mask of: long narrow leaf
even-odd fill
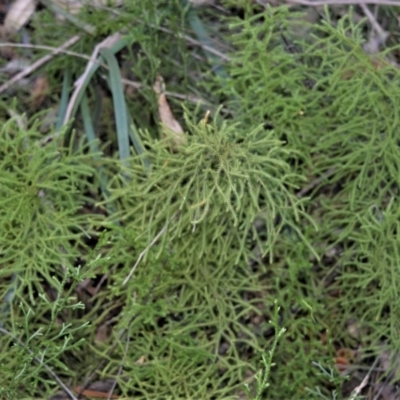
[[[122,84],[122,80],[118,63],[113,53],[108,49],[102,48],[100,53],[107,63],[109,70],[110,84],[110,88],[112,92],[115,116],[117,133],[119,156],[122,161],[126,160],[130,156],[129,137],[128,114]]]
[[[70,112],[68,112],[64,120],[64,124],[68,123],[70,119],[74,118],[82,97],[90,82],[97,69],[101,66],[104,61],[103,57],[99,56],[95,60],[85,72],[83,81],[75,91],[71,97],[70,102],[73,102],[72,107]],[[123,38],[117,40],[114,44],[110,46],[108,50],[113,54],[118,52],[127,45],[127,41]]]
[[[100,150],[97,144],[95,131],[92,119],[90,113],[90,111],[86,94],[84,94],[80,106],[84,127],[88,142],[90,150],[96,160],[100,160]],[[103,194],[104,199],[107,199],[109,196],[109,192],[107,188],[107,180],[106,175],[100,165],[99,177],[100,183],[100,187]],[[115,208],[108,202],[107,207],[110,214],[115,213]]]
[[[70,89],[72,78],[71,70],[69,68],[64,71],[63,85],[62,88],[62,92],[61,96],[59,109],[57,122],[56,127],[57,130],[61,129],[62,126],[65,118],[66,112],[68,106],[68,102]]]
[[[198,40],[206,46],[213,48],[214,45],[208,34],[201,21],[198,17],[196,12],[189,4],[189,9],[187,15],[187,19],[191,28],[197,36]],[[211,52],[204,49],[204,52],[210,64],[215,75],[224,80],[228,78],[228,76],[225,70],[221,64],[221,59]],[[184,6],[188,4],[187,1],[183,1]]]
[[[144,154],[144,148],[140,139],[136,126],[133,121],[133,119],[131,115],[128,110],[129,128],[129,135],[132,143],[135,149],[137,154],[140,155]],[[146,172],[149,172],[151,166],[150,162],[147,157],[143,157],[143,165]]]

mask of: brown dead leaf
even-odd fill
[[[160,119],[163,126],[162,132],[164,137],[171,137],[171,151],[177,151],[179,147],[187,143],[187,139],[181,126],[174,116],[171,110],[166,97],[165,92],[165,84],[162,76],[158,75],[154,84],[153,88],[158,97],[158,110]]]
[[[20,30],[29,20],[33,14],[35,10],[36,6],[36,0],[15,0],[11,5],[9,10],[4,21],[4,26],[7,32],[12,34]]]
[[[146,358],[146,357],[147,356],[143,355],[134,363],[137,365],[141,365],[145,364]]]
[[[348,368],[357,358],[357,352],[354,350],[347,348],[341,348],[336,351],[335,359],[334,357],[334,359],[336,368],[340,374],[343,374],[347,372]]]
[[[114,383],[114,379],[106,379],[102,381],[97,381],[92,383],[85,389],[81,386],[77,386],[72,388],[75,393],[79,393],[86,399],[118,399],[121,397],[113,393],[109,397],[109,393],[112,388]],[[50,400],[68,400],[71,398],[63,392],[59,392],[54,395],[50,397]],[[80,400],[83,397],[79,396]]]
[[[49,92],[49,83],[46,77],[42,76],[39,76],[35,81],[32,89],[30,98],[32,111],[33,110],[38,110],[43,103],[46,97]]]
[[[95,336],[95,342],[99,343],[103,343],[107,341],[109,338],[111,334],[112,328],[109,324],[104,323],[97,328]]]
[[[119,396],[114,394],[110,395],[112,396],[110,397],[108,392],[103,392],[87,389],[86,389],[82,391],[82,395],[83,395],[90,398],[107,399],[111,398],[112,399],[119,399]],[[78,392],[77,388],[73,388]]]

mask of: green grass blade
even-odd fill
[[[213,48],[214,45],[196,12],[190,5],[187,15],[187,19],[191,28],[194,32],[198,40],[206,46]],[[221,64],[221,59],[214,54],[204,49],[205,54],[210,64],[215,75],[224,80],[228,78],[228,76],[225,70]],[[184,5],[186,5],[188,1],[183,1]]]
[[[68,120],[73,119],[75,115],[81,101],[84,93],[88,86],[92,78],[98,69],[104,61],[103,57],[99,56],[94,64],[90,67],[85,76],[85,78],[80,87],[79,92],[76,96],[72,110],[69,116],[68,115]],[[108,50],[113,54],[118,52],[127,45],[127,41],[123,38],[119,39],[114,45],[110,46]],[[68,122],[64,118],[64,125]]]
[[[14,273],[13,272],[10,282],[9,287],[3,299],[2,299],[4,303],[2,305],[0,309],[0,327],[4,327],[4,321],[8,319],[8,314],[10,313],[14,297],[19,284],[18,275],[20,274]]]
[[[88,100],[86,94],[84,94],[80,106],[84,127],[90,150],[96,160],[100,160],[100,150],[97,144],[95,131],[93,121],[91,117],[90,109],[88,104]],[[99,175],[100,187],[103,194],[104,199],[108,198],[110,193],[107,188],[108,187],[106,175],[102,167],[100,165]],[[112,214],[115,212],[115,208],[109,203],[107,203],[107,208],[110,214]]]
[[[144,148],[140,139],[140,137],[135,124],[134,125],[133,119],[129,112],[128,111],[129,127],[129,136],[137,154],[140,155],[144,154]],[[146,172],[149,172],[151,166],[150,162],[147,157],[143,157],[143,165]]]
[[[64,72],[63,84],[58,116],[56,127],[57,130],[61,129],[63,122],[65,118],[66,112],[68,105],[69,94],[71,85],[72,77],[71,71],[68,67]]]
[[[109,80],[110,88],[112,92],[115,116],[117,133],[119,156],[122,161],[126,160],[130,156],[129,137],[128,114],[123,89],[120,71],[117,60],[112,52],[108,49],[101,49],[100,53],[107,63],[109,70]]]
[[[85,93],[80,104],[80,108],[84,125],[85,134],[86,134],[90,150],[94,155],[99,155],[100,151],[96,142],[96,137],[93,122],[91,116],[86,93]]]

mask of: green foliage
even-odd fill
[[[42,279],[50,280],[55,271],[61,272],[60,266],[67,268],[73,265],[84,247],[83,236],[88,237],[96,223],[96,218],[87,219],[81,212],[82,208],[91,202],[87,195],[90,184],[89,180],[93,178],[95,172],[94,167],[90,165],[91,157],[83,153],[84,149],[80,144],[76,152],[73,145],[66,148],[60,148],[55,141],[45,146],[40,143],[36,125],[26,131],[18,127],[16,120],[9,120],[2,128],[0,143],[0,168],[2,172],[0,178],[0,228],[3,233],[0,239],[0,252],[4,266],[0,274],[5,277],[15,273],[21,273],[21,279],[27,284],[29,301],[35,303],[35,289],[40,291]]]
[[[216,116],[211,124],[204,119],[198,123],[192,123],[187,117],[186,122],[188,129],[188,144],[180,148],[178,153],[172,153],[168,148],[169,139],[154,142],[148,135],[145,145],[148,149],[147,157],[152,167],[150,174],[143,173],[142,157],[132,159],[132,166],[124,175],[132,176],[132,180],[128,185],[112,191],[111,201],[120,200],[121,213],[116,215],[133,231],[140,229],[152,239],[163,226],[168,226],[168,233],[163,236],[162,243],[171,243],[176,238],[183,238],[187,249],[198,258],[202,257],[208,250],[211,243],[217,243],[221,262],[232,253],[245,260],[248,255],[248,238],[259,243],[263,255],[269,253],[272,259],[272,247],[284,225],[297,229],[294,223],[302,213],[300,202],[289,190],[300,182],[300,177],[291,172],[289,165],[284,160],[289,152],[272,132],[266,131],[260,127],[249,132],[237,124],[233,125],[225,122],[219,125]],[[256,217],[268,232],[265,244],[260,243],[260,237],[254,224]],[[216,230],[210,230],[208,226],[214,226]]]
[[[261,400],[263,397],[263,393],[270,387],[269,381],[269,377],[271,368],[275,365],[273,361],[274,352],[277,346],[280,339],[285,332],[285,328],[280,328],[278,323],[279,315],[279,308],[275,303],[275,308],[274,319],[271,323],[275,331],[275,337],[271,349],[268,354],[262,353],[262,361],[264,369],[257,372],[255,376],[256,381],[257,385],[256,392],[255,396],[252,396],[251,391],[248,384],[245,385],[246,393],[251,400]]]
[[[55,382],[67,390],[68,395],[73,395],[54,371],[55,369],[61,372],[64,377],[73,375],[68,360],[64,355],[82,351],[85,341],[82,336],[86,336],[90,322],[75,323],[64,322],[69,310],[73,312],[84,309],[84,303],[77,301],[74,293],[79,283],[90,277],[93,277],[93,272],[104,263],[100,256],[88,262],[85,268],[72,268],[67,270],[61,282],[55,276],[46,284],[51,284],[53,289],[56,294],[54,299],[49,299],[47,294],[39,292],[35,307],[36,311],[22,303],[12,310],[8,310],[12,316],[12,334],[0,326],[2,348],[7,349],[7,352],[2,352],[0,359],[2,378],[0,386],[0,394],[3,398],[12,399],[21,397],[22,387],[24,393],[33,397],[37,391],[47,393],[54,391]],[[48,315],[41,315],[44,311]],[[36,329],[38,322],[40,327]]]
[[[287,260],[289,271],[282,270],[276,275],[280,277],[276,290],[279,304],[286,309],[296,304],[299,310],[307,311],[316,324],[305,327],[297,317],[285,323],[290,329],[286,337],[317,337],[319,331],[328,327],[334,338],[351,346],[355,339],[343,334],[349,321],[356,319],[361,328],[357,338],[367,348],[373,347],[377,352],[379,340],[389,339],[391,351],[398,350],[398,336],[393,328],[397,324],[398,314],[396,310],[397,222],[397,195],[399,183],[398,110],[399,94],[396,88],[400,76],[398,70],[389,65],[379,54],[374,60],[363,52],[359,25],[353,24],[351,15],[342,18],[336,28],[327,23],[310,26],[302,36],[296,35],[296,15],[283,8],[277,8],[231,23],[237,50],[233,55],[230,86],[235,97],[229,104],[238,114],[240,120],[251,126],[262,120],[272,127],[277,137],[286,139],[299,153],[291,153],[290,162],[297,166],[296,171],[312,178],[327,176],[312,187],[310,200],[304,207],[317,223],[319,230],[315,232],[303,225],[303,232],[322,256],[333,249],[337,251],[328,268],[322,263],[315,263],[319,271],[311,275],[308,269],[312,258],[301,247],[293,248],[289,237],[282,236],[282,257]],[[283,383],[289,371],[296,375],[289,384],[300,389],[302,385],[310,386],[310,376],[303,373],[304,365],[320,359],[319,351],[307,355],[298,362],[291,359],[281,374],[277,371],[276,382],[282,389],[282,396],[291,397],[299,394]],[[326,285],[333,291],[341,290],[338,299],[326,293]],[[287,353],[282,359],[278,348],[275,359],[278,365],[287,360]],[[297,354],[293,343],[287,346],[291,354]],[[320,346],[314,341],[312,345],[314,352]],[[311,306],[305,307],[301,299]]]
[[[151,256],[143,264],[138,267],[132,279],[128,283],[124,292],[134,294],[129,296],[117,328],[125,328],[129,319],[134,318],[129,329],[129,348],[125,351],[123,345],[113,354],[111,368],[117,368],[122,357],[126,360],[123,374],[119,379],[120,388],[126,396],[132,395],[132,387],[136,388],[133,393],[139,398],[184,398],[188,397],[201,398],[208,395],[220,398],[229,398],[235,390],[239,390],[249,366],[248,359],[261,350],[255,333],[242,322],[249,313],[257,313],[256,301],[243,302],[242,294],[252,295],[254,291],[263,290],[259,282],[260,276],[245,268],[232,268],[234,260],[219,265],[215,263],[214,255],[217,247],[211,245],[209,251],[201,260],[170,255],[167,251],[157,260]],[[116,283],[115,290],[121,295],[121,284],[131,266],[127,264],[124,275],[115,277]],[[149,287],[150,296],[142,289]],[[241,359],[240,353],[249,354]],[[129,386],[124,380],[129,377]]]
[[[19,397],[16,390],[26,383],[29,393],[34,393],[38,386],[44,384],[47,391],[54,384],[47,380],[40,381],[44,363],[52,363],[63,370],[68,370],[58,355],[80,348],[82,341],[72,341],[73,333],[85,329],[86,324],[62,323],[58,316],[83,307],[71,295],[78,282],[86,278],[89,274],[74,270],[74,265],[86,247],[83,240],[99,221],[94,215],[89,221],[81,212],[84,205],[88,205],[90,201],[86,194],[95,170],[90,164],[91,157],[85,154],[81,144],[64,148],[58,146],[57,141],[42,146],[35,124],[27,130],[22,129],[15,120],[10,120],[3,125],[1,135],[0,176],[0,228],[2,232],[0,243],[2,266],[1,296],[5,301],[1,309],[1,325],[11,316],[12,335],[22,332],[17,336],[26,341],[24,345],[13,345],[9,337],[1,337],[2,348],[10,348],[10,352],[2,353],[1,364],[6,368],[2,371],[1,394],[7,398]],[[44,292],[45,284],[50,284],[56,296],[50,300]],[[63,290],[69,279],[74,282],[64,295]]]
[[[320,363],[314,362],[314,366],[319,370],[321,376],[325,379],[336,388],[332,392],[328,394],[324,394],[319,387],[312,389],[307,388],[307,393],[310,399],[336,400],[342,398],[340,392],[340,388],[343,382],[337,371],[332,368],[333,367],[324,368]],[[352,397],[352,400],[358,400],[360,397]]]
[[[208,13],[200,9],[195,13],[180,2],[130,2],[128,6],[112,13],[85,8],[78,18],[99,28],[97,37],[86,36],[77,49],[89,54],[106,33],[122,30],[133,45],[112,59],[114,78],[110,80],[111,92],[119,75],[117,61],[142,84],[141,90],[125,100],[119,81],[119,99],[128,105],[145,151],[120,163],[114,153],[119,147],[110,121],[93,93],[101,93],[103,69],[90,83],[86,112],[94,102],[99,121],[97,132],[89,117],[84,119],[85,127],[105,140],[104,154],[91,154],[79,139],[82,130],[78,120],[76,133],[45,143],[36,122],[23,130],[15,120],[3,121],[0,139],[0,269],[1,325],[0,334],[2,379],[0,393],[6,399],[55,393],[55,374],[70,385],[81,386],[95,368],[98,380],[116,379],[118,394],[127,398],[201,398],[240,399],[246,381],[248,398],[343,398],[341,387],[344,380],[332,367],[336,346],[358,347],[376,355],[382,348],[400,351],[398,332],[398,196],[400,157],[398,145],[399,73],[379,56],[372,60],[362,49],[361,23],[357,25],[348,14],[333,27],[328,16],[325,22],[307,26],[301,15],[283,7],[259,9],[243,1],[243,16],[220,19],[211,36],[225,37],[234,48],[224,69],[228,77],[215,76],[215,59],[199,48],[189,48],[182,33]],[[159,129],[153,82],[160,73],[171,91],[195,93],[210,102],[211,117],[197,105],[171,103],[175,117],[184,124],[187,143],[172,151],[173,132]],[[79,28],[61,24],[51,32],[57,40]],[[71,72],[79,74],[86,67],[82,60],[69,60]],[[51,15],[46,10],[37,14],[37,24],[51,22]],[[111,335],[100,340],[99,329],[109,327]],[[38,39],[48,41],[49,32],[38,29]],[[272,349],[262,360],[262,371],[254,375],[266,349]],[[61,61],[53,62],[50,71],[59,71]],[[355,332],[346,328],[355,320]],[[240,3],[225,1],[227,8]],[[203,27],[197,26],[200,41]]]

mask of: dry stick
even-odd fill
[[[84,72],[78,79],[75,83],[75,89],[70,99],[64,119],[63,126],[67,124],[70,118],[77,99],[80,93],[82,87],[93,65],[97,63],[97,59],[101,48],[106,47],[106,48],[112,46],[116,42],[121,39],[121,35],[118,33],[116,33],[110,36],[109,36],[104,40],[96,46],[92,54]]]
[[[78,394],[78,398],[82,394],[84,390],[88,387],[93,380],[98,370],[103,367],[105,363],[114,351],[118,346],[119,342],[123,339],[129,330],[133,321],[137,318],[137,314],[132,316],[128,323],[127,328],[123,328],[119,335],[118,339],[111,347],[107,352],[105,358],[96,366],[80,389],[80,391]],[[154,280],[151,287],[145,297],[143,303],[145,305],[147,304],[151,297],[154,289],[161,275],[161,270]],[[167,264],[165,260],[162,265],[164,266]]]
[[[98,61],[98,56],[101,48],[106,47],[104,48],[110,47],[122,38],[118,32],[108,37],[97,45],[89,59],[89,61],[84,72],[74,83],[75,89],[69,101],[62,125],[63,126],[67,125],[72,115],[75,106],[84,84],[94,64],[104,65]],[[43,145],[54,139],[58,137],[62,131],[60,128],[59,130],[41,140],[41,144]]]
[[[1,93],[8,89],[12,85],[19,80],[29,75],[34,71],[39,68],[51,59],[56,55],[63,52],[64,49],[76,43],[80,38],[79,36],[74,36],[68,40],[62,45],[58,48],[54,49],[51,53],[41,58],[35,62],[30,66],[11,78],[11,79],[0,87],[0,93]]]
[[[319,177],[315,179],[308,185],[296,193],[297,198],[298,197],[302,197],[310,191],[315,187],[320,184],[323,180],[330,176],[335,172],[335,167],[334,169],[333,167],[329,169]]]
[[[40,359],[34,355],[33,351],[32,351],[20,340],[12,334],[6,330],[2,328],[0,328],[0,333],[2,333],[12,338],[17,344],[25,349],[29,354],[33,356],[33,358],[39,365],[43,365],[43,366],[46,370],[53,378],[59,385],[66,394],[73,400],[78,400],[78,399],[61,380],[51,369],[49,366]]]
[[[355,400],[362,390],[367,384],[371,374],[379,360],[379,356],[378,358],[377,356],[374,362],[366,375],[361,383],[352,391],[351,396],[349,399],[350,400]]]
[[[164,226],[153,239],[147,247],[140,253],[138,258],[135,264],[132,268],[127,277],[123,282],[122,284],[123,286],[126,284],[133,274],[141,260],[162,235],[166,230],[168,226],[169,221],[167,221],[167,222]]]
[[[197,96],[190,94],[187,95],[182,93],[172,92],[168,91],[164,91],[165,95],[176,98],[188,101],[196,104],[199,103],[203,104],[207,106],[212,106],[212,104],[205,100]],[[145,85],[141,84],[141,83],[129,80],[130,79],[121,78],[121,82],[126,86],[130,86],[136,89],[141,89],[145,87]],[[104,79],[106,78],[103,74],[102,77]]]
[[[123,365],[124,365],[126,360],[126,356],[128,352],[130,341],[129,335],[126,340],[124,355],[120,365],[118,369],[116,377],[113,379],[113,383],[112,386],[109,391],[108,394],[107,400],[111,400],[112,398],[112,396],[117,384],[117,377],[121,375],[123,369]]]
[[[80,53],[63,49],[59,47],[47,46],[47,45],[25,44],[7,42],[3,42],[5,43],[0,43],[0,47],[23,48],[38,50],[58,51],[60,53],[85,59],[86,60],[91,60],[91,57]]]
[[[174,31],[164,27],[153,25],[155,24],[149,24],[150,27],[159,30],[173,35],[184,39],[190,43],[195,45],[198,46],[202,47],[209,52],[214,54],[226,61],[230,61],[230,57],[211,47],[185,34],[182,34],[174,32]],[[106,7],[101,7],[105,10],[116,15],[121,15],[122,13],[113,9]],[[142,21],[140,21],[136,20],[136,22],[142,23]]]
[[[178,34],[167,28],[161,27],[157,27],[150,25],[152,27],[159,30],[164,32],[169,33],[178,37],[184,39],[188,42],[194,45],[202,47],[202,48],[226,61],[230,61],[230,57],[211,47],[185,34]]]
[[[392,378],[393,380],[393,372],[391,372],[386,378],[384,382],[381,384],[379,389],[376,393],[373,399],[374,400],[378,400],[382,399],[381,394],[385,387]],[[386,369],[383,370],[386,372]]]
[[[213,104],[195,95],[191,94],[186,94],[168,91],[163,92],[169,97],[173,97],[179,99],[185,100],[192,103],[196,104],[201,104],[201,105],[209,107],[213,109],[216,108]],[[141,83],[129,80],[130,79],[121,78],[121,81],[124,85],[132,87],[139,90],[145,88],[145,85],[141,84]],[[231,112],[225,106],[220,109],[225,113]],[[105,75],[101,75],[102,79],[106,79]]]
[[[372,26],[372,30],[370,34],[369,40],[364,45],[364,51],[368,54],[373,54],[378,52],[381,45],[385,43],[389,35],[389,33],[384,30],[381,26],[377,20],[375,16],[365,4],[361,4],[360,6],[364,13],[368,19]],[[373,36],[374,32],[378,35],[378,41]],[[392,63],[390,59],[387,60]],[[377,12],[378,7],[376,7]]]
[[[386,37],[387,39],[388,34],[380,25],[373,14],[365,4],[361,4],[360,6],[370,22],[372,26],[372,27],[378,35],[381,41],[383,41]]]
[[[286,0],[286,4],[295,4],[309,6],[314,6],[337,5],[352,5],[371,4],[391,6],[400,6],[400,0],[315,0],[317,1],[309,0]]]

